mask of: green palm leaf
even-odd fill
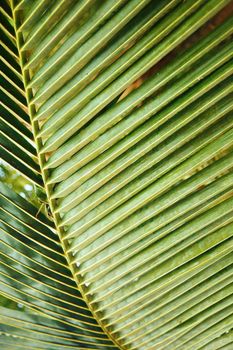
[[[4,349],[86,349],[187,350],[230,349],[232,341],[233,311],[232,305],[233,189],[233,87],[232,2],[228,0],[171,0],[154,1],[150,0],[112,0],[58,1],[4,0],[2,12],[2,77],[1,158],[35,185],[38,198],[51,212],[51,218],[5,184],[1,184],[0,294],[22,305],[26,308],[21,311],[0,307],[0,343]]]
[[[37,154],[33,140],[33,135],[31,131],[30,119],[27,110],[28,110],[27,105],[19,58],[16,42],[13,19],[11,17],[11,11],[8,4],[5,2],[2,12],[3,25],[1,30],[2,36],[2,46],[1,69],[2,67],[1,84],[2,88],[1,93],[1,118],[0,122],[1,130],[1,157],[37,185],[42,185],[40,170],[37,160]]]

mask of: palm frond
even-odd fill
[[[4,67],[3,81],[4,115],[2,123],[2,152],[4,160],[36,184],[44,188],[53,218],[51,222],[27,201],[1,185],[1,286],[1,294],[26,306],[32,313],[1,309],[0,341],[10,349],[32,348],[39,349],[104,349],[115,348],[137,350],[183,350],[220,349],[231,345],[232,314],[233,178],[233,85],[232,2],[228,0],[163,0],[159,2],[144,0],[35,1],[11,0],[11,9],[6,1],[3,9]]]
[[[19,56],[17,47],[13,21],[10,8],[7,2],[4,2],[3,8],[1,9],[2,13],[3,24],[1,32],[2,34],[2,51],[1,64],[2,68],[1,83],[1,118],[0,122],[1,132],[1,158],[20,172],[36,185],[42,186],[43,182],[40,173],[40,168],[37,159],[37,153],[33,139],[28,111],[25,91],[22,76]]]
[[[0,213],[1,227],[1,263],[0,268],[1,294],[8,297],[42,315],[41,324],[49,323],[55,328],[58,323],[58,332],[70,333],[71,344],[67,343],[66,347],[75,344],[84,348],[88,345],[91,349],[113,347],[94,319],[81,295],[77,289],[76,285],[63,253],[58,236],[50,226],[49,220],[42,214],[36,217],[37,209],[23,198],[17,195],[5,186],[1,184],[1,206],[4,210]],[[9,331],[13,326],[7,323],[5,328],[5,319],[1,313],[1,332],[20,336],[23,331]],[[22,329],[27,329],[23,322],[24,318],[30,318],[37,322],[37,315],[20,312],[16,313],[19,317]],[[43,344],[44,335],[39,335],[38,342],[40,338]],[[35,345],[29,344],[33,348],[39,345],[35,341]],[[62,346],[62,338],[61,345],[56,345],[59,350]],[[55,337],[53,344],[57,342]]]

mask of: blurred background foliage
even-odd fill
[[[21,176],[19,172],[18,172],[12,168],[6,163],[1,161],[0,166],[0,181],[7,185],[13,190],[20,195],[26,199],[37,204],[36,199],[34,187],[28,180],[22,176]]]

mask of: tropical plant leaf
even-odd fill
[[[164,0],[157,2],[146,0],[127,0],[47,1],[13,0],[3,4],[3,85],[2,154],[4,160],[45,191],[45,202],[49,205],[53,220],[49,220],[30,203],[5,186],[1,186],[1,294],[26,306],[26,312],[1,308],[0,342],[10,349],[32,348],[39,349],[105,349],[112,348],[146,350],[154,349],[171,350],[226,349],[231,342],[233,288],[232,279],[233,213],[233,85],[232,2],[228,0]]]
[[[88,337],[85,343],[85,332],[79,334],[80,332],[77,328],[67,325],[65,329],[63,324],[59,321],[42,316],[39,314],[37,315],[27,314],[23,312],[15,311],[9,311],[5,308],[1,308],[2,322],[4,322],[3,330],[6,334],[10,334],[17,338],[17,341],[21,341],[24,346],[27,345],[32,349],[32,345],[37,348],[48,349],[63,349],[67,348],[72,349],[81,348],[79,349],[94,348],[99,348],[97,347],[93,347],[93,343]],[[8,340],[9,344],[14,345],[14,339]]]
[[[37,159],[37,154],[32,134],[26,99],[26,96],[22,79],[22,75],[16,42],[13,20],[11,16],[11,11],[8,4],[5,1],[2,9],[2,13],[1,17],[3,21],[2,32],[2,48],[1,67],[2,71],[1,78],[1,118],[0,122],[1,132],[1,158],[12,166],[37,185],[42,185],[42,180],[40,174],[40,168]]]
[[[1,185],[1,206],[2,210],[0,214],[1,226],[1,265],[0,270],[1,294],[14,300],[43,315],[41,325],[47,322],[56,329],[58,324],[58,332],[71,333],[70,340],[66,345],[70,346],[77,343],[78,346],[85,348],[89,346],[93,349],[100,347],[111,347],[111,343],[103,333],[99,326],[93,318],[77,288],[63,253],[57,234],[50,228],[51,224],[47,218],[42,214],[36,218],[37,209],[24,199],[13,192],[7,186]],[[37,317],[33,314],[25,315],[21,312],[17,313],[19,317],[19,323],[25,318],[30,318],[37,322]],[[8,322],[5,329],[5,319],[1,313],[1,332],[5,333],[16,334],[8,331]],[[63,339],[60,346],[56,338],[50,341],[52,346],[62,347]],[[28,343],[32,347],[44,347],[43,343],[38,345],[36,341],[34,345]],[[42,335],[38,339],[45,340]],[[22,335],[22,331],[18,335]]]

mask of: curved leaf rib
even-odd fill
[[[38,313],[42,314],[45,323],[49,321],[54,322],[54,328],[58,323],[61,331],[70,333],[70,340],[61,336],[58,342],[55,335],[46,342],[43,336],[36,335],[37,341],[32,342],[33,339],[24,328],[17,333],[18,326],[14,329],[1,317],[1,337],[6,345],[13,345],[12,339],[16,339],[19,347],[21,339],[24,345],[33,348],[53,348],[58,349],[70,347],[75,348],[99,349],[116,348],[112,342],[99,326],[89,310],[85,302],[77,288],[66,260],[53,224],[30,203],[14,193],[7,187],[1,184],[1,211],[0,215],[1,223],[1,262],[0,266],[1,294],[19,303],[32,310],[32,317],[35,321]],[[33,140],[35,124],[21,124],[28,131],[25,136]],[[15,137],[15,144],[27,147],[27,143],[22,139]],[[12,123],[13,130],[17,132],[24,130],[20,124]],[[39,144],[30,141],[32,155],[37,157],[37,152],[32,152]],[[17,165],[12,161],[10,165],[17,169]],[[41,175],[37,174],[41,184],[43,183]],[[6,9],[10,14],[10,10],[6,2]],[[26,165],[31,163],[29,157]],[[33,180],[27,172],[26,176]],[[22,62],[23,55],[19,58]],[[20,154],[21,158],[25,156]],[[20,311],[19,315],[23,315]]]

